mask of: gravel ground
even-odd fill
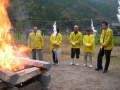
[[[118,69],[111,68],[114,66],[111,65],[110,67],[110,71],[108,73],[104,74],[101,72],[97,72],[94,70],[95,66],[92,68],[84,67],[82,64],[82,63],[78,66],[73,66],[69,65],[69,63],[66,59],[66,61],[61,63],[60,65],[54,66],[53,67],[51,71],[52,79],[50,85],[50,86],[52,89],[53,90],[120,90],[120,71],[119,67]]]

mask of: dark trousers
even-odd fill
[[[39,61],[40,60],[44,60],[43,59],[42,49],[32,49],[32,58],[36,60],[38,56]]]
[[[99,52],[97,60],[97,68],[99,69],[103,69],[102,62],[102,60],[105,53],[105,55],[106,61],[104,70],[106,70],[107,71],[110,63],[110,59],[111,51],[113,50],[104,50],[104,48],[103,48],[99,50]]]
[[[76,56],[77,59],[79,59],[80,53],[80,48],[71,48],[71,57],[73,60]]]
[[[56,54],[54,50],[52,50],[52,51],[53,63],[58,64],[58,57],[57,59]]]

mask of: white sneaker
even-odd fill
[[[78,66],[80,64],[76,63],[75,65]]]
[[[75,65],[72,61],[70,64],[71,65]]]
[[[89,65],[90,68],[94,67],[92,66],[94,65]]]
[[[87,67],[87,64],[83,64],[84,67]]]

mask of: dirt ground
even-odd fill
[[[51,70],[51,74],[52,78],[51,80],[50,87],[52,90],[120,90],[120,46],[118,47],[114,47],[113,51],[112,52],[111,63],[109,68],[109,72],[105,74],[104,74],[101,72],[97,72],[94,70],[96,66],[96,60],[97,56],[100,46],[98,45],[96,45],[96,49],[94,55],[93,61],[94,63],[94,67],[92,68],[88,68],[83,66],[83,60],[84,62],[83,55],[84,57],[83,48],[82,46],[81,49],[80,62],[79,60],[80,65],[78,66],[71,66],[70,63],[70,46],[69,42],[68,37],[64,38],[62,49],[62,54],[61,61],[60,65],[56,66],[53,66]],[[50,60],[52,59],[51,54],[49,38],[47,35],[45,38],[45,48],[43,49],[44,57],[45,60],[51,62]],[[117,43],[120,40],[116,40]],[[34,90],[36,89],[32,88],[30,89]]]
[[[120,90],[120,47],[115,47],[112,52],[111,59],[110,67],[109,68],[109,72],[105,74],[104,74],[101,72],[97,72],[94,70],[96,66],[96,60],[99,49],[99,46],[96,46],[96,48],[93,60],[94,66],[93,68],[84,67],[83,65],[84,57],[83,59],[84,53],[83,54],[83,49],[81,46],[81,53],[79,63],[81,64],[78,66],[71,66],[70,63],[70,46],[66,44],[67,45],[63,45],[62,52],[61,62],[60,65],[56,66],[53,66],[51,72],[52,77],[50,85],[50,88],[52,88],[52,90]],[[45,54],[45,60],[51,60],[51,51],[49,50],[49,46],[48,46],[44,52]],[[50,44],[46,44],[48,45]]]
[[[53,90],[120,90],[120,68],[113,68],[115,67],[111,65],[110,68],[109,72],[105,74],[104,74],[101,72],[97,72],[94,70],[95,66],[95,64],[93,68],[84,67],[82,62],[81,61],[79,66],[73,66],[69,65],[69,61],[63,61],[65,62],[61,62],[61,64],[57,66],[53,66],[52,70],[51,71],[52,78],[50,86],[52,89]]]

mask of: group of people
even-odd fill
[[[84,57],[84,66],[93,67],[92,62],[93,53],[95,52],[95,37],[91,29],[90,28],[86,29],[86,31],[85,35],[81,35],[83,34],[78,30],[80,29],[78,25],[74,25],[73,30],[70,34],[69,39],[69,41],[71,45],[71,58],[72,60],[71,65],[79,65],[80,51],[81,46],[83,43]],[[100,39],[100,48],[97,59],[97,68],[94,70],[99,71],[103,70],[103,73],[105,73],[109,70],[108,69],[110,62],[110,60],[111,52],[113,48],[113,32],[109,27],[109,26],[108,22],[104,21],[101,23],[102,29],[102,31]],[[32,57],[33,59],[37,59],[36,56],[40,57],[39,58],[39,60],[43,60],[42,50],[44,46],[44,40],[40,32],[37,31],[37,27],[34,27],[32,32],[29,35],[28,44],[31,49],[32,47]],[[54,65],[55,64],[59,64],[61,56],[61,51],[63,38],[61,32],[60,34],[59,29],[57,29],[56,33],[51,34],[50,39],[50,43],[53,60]],[[105,53],[106,61],[104,69],[102,65],[102,60]],[[88,59],[89,61],[91,63],[88,63]]]

